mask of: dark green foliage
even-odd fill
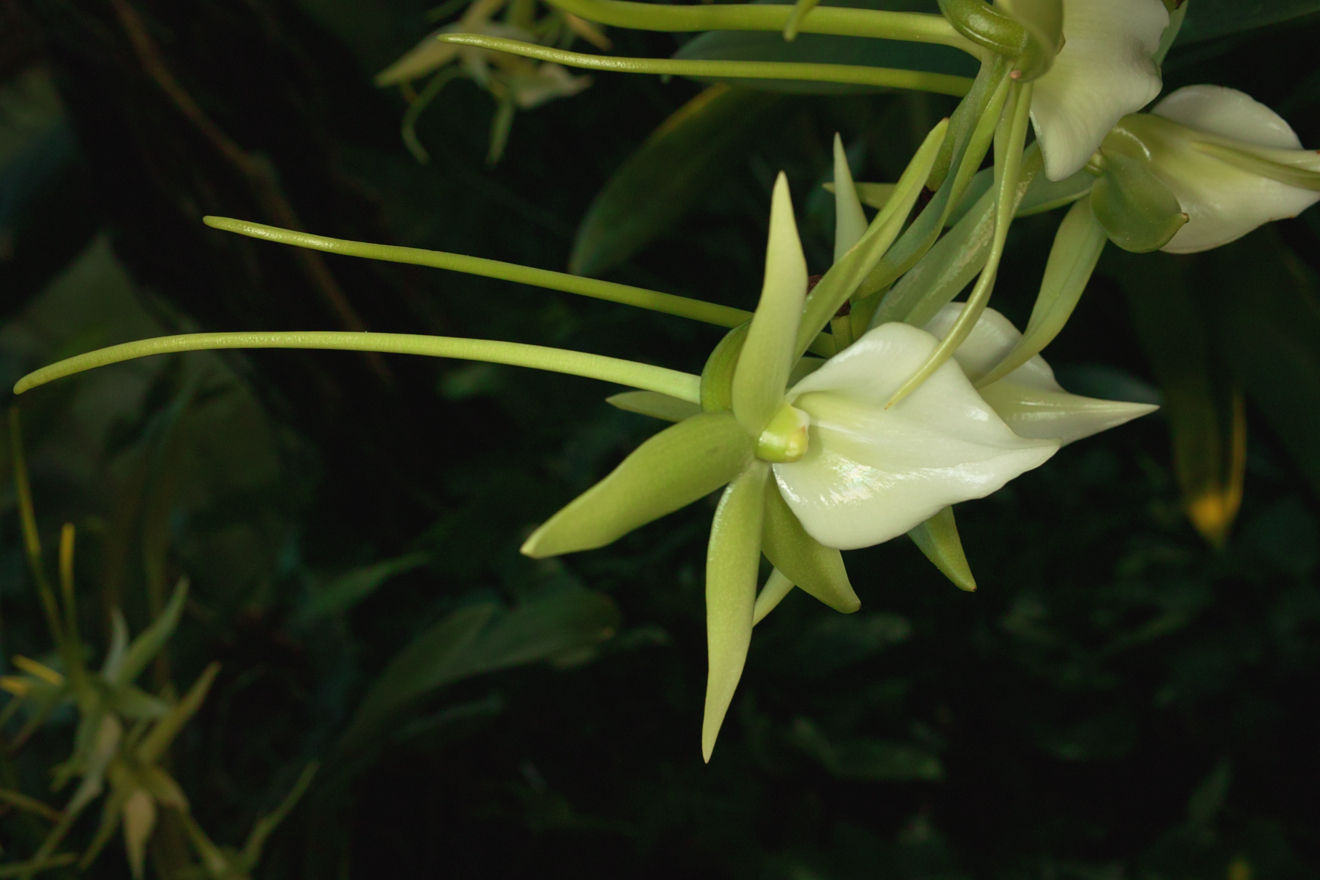
[[[79,526],[77,576],[84,637],[103,646],[114,606],[142,633],[182,574],[191,584],[177,634],[141,680],[184,690],[212,660],[222,666],[205,702],[174,745],[172,772],[215,842],[238,846],[315,758],[325,762],[298,807],[268,841],[258,877],[691,877],[802,880],[1313,878],[1320,872],[1316,695],[1320,690],[1320,562],[1317,283],[1320,225],[1315,211],[1209,255],[1107,259],[1048,356],[1069,390],[1106,396],[1156,395],[1163,370],[1145,351],[1158,302],[1134,325],[1124,296],[1157,295],[1127,283],[1154,262],[1179,283],[1200,324],[1163,327],[1242,389],[1248,433],[1243,510],[1221,549],[1211,550],[1185,520],[1170,451],[1179,407],[1070,448],[989,500],[959,506],[958,523],[979,590],[958,592],[905,540],[847,556],[863,611],[842,617],[795,593],[757,629],[745,676],[709,767],[698,751],[705,655],[702,571],[711,504],[695,504],[600,551],[534,562],[516,552],[528,533],[661,426],[602,403],[613,388],[508,369],[304,353],[146,361],[59,383],[22,399],[39,526],[49,553],[64,520]],[[423,4],[339,0],[135,3],[184,90],[262,170],[238,167],[161,96],[106,6],[31,0],[19,22],[47,48],[23,69],[60,87],[39,97],[39,126],[0,143],[0,379],[85,348],[179,327],[336,329],[354,325],[559,344],[695,370],[722,331],[478,279],[301,255],[204,229],[203,212],[281,223],[280,204],[309,230],[562,268],[592,199],[656,126],[701,90],[696,84],[598,75],[585,94],[519,115],[500,166],[483,167],[491,102],[469,83],[454,83],[418,124],[433,164],[418,167],[396,137],[402,101],[368,88],[369,76],[421,36]],[[828,266],[832,199],[821,189],[838,129],[863,180],[893,180],[926,129],[953,105],[941,98],[887,96],[784,99],[774,125],[692,197],[686,213],[607,275],[750,309],[759,290],[770,182],[781,167],[792,179],[812,273]],[[1245,89],[1291,118],[1307,145],[1320,145],[1320,79],[1305,76],[1320,37],[1312,3],[1278,3],[1258,30],[1226,16],[1251,5],[1191,0],[1189,60],[1170,55],[1170,85],[1214,80]],[[7,455],[0,463],[0,652],[54,661],[23,561]],[[1060,212],[1017,225],[993,305],[1024,324]],[[73,718],[58,714],[18,754],[0,754],[0,784],[50,801],[48,769],[69,752]],[[0,802],[0,859],[31,853],[47,825]],[[672,55],[672,37],[613,31],[618,54]],[[20,117],[17,66],[1,66],[0,126]],[[113,843],[90,876],[126,876]]]

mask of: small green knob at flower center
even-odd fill
[[[761,433],[756,442],[756,456],[761,460],[774,463],[784,463],[798,461],[806,454],[808,447],[808,429],[810,425],[810,418],[808,414],[785,403],[779,409]]]

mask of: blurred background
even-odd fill
[[[106,649],[115,608],[136,634],[160,616],[179,577],[192,584],[176,633],[138,682],[150,693],[180,693],[214,660],[221,671],[167,758],[194,818],[217,845],[238,846],[316,761],[312,786],[270,838],[252,877],[482,876],[815,878],[1312,878],[1319,875],[1320,560],[1320,210],[1210,253],[1183,258],[1107,253],[1071,324],[1045,354],[1070,391],[1162,402],[1162,412],[1069,448],[992,497],[957,509],[979,592],[959,593],[904,539],[847,556],[863,611],[842,617],[796,594],[757,628],[745,677],[709,767],[697,748],[705,672],[703,565],[711,502],[694,505],[599,551],[537,562],[517,553],[530,530],[614,465],[657,425],[606,406],[602,384],[499,367],[337,353],[196,354],[119,365],[42,388],[17,400],[45,564],[53,572],[60,524],[75,524],[77,612],[93,666]],[[437,26],[423,0],[2,1],[0,5],[0,385],[59,357],[145,336],[194,330],[363,329],[472,336],[559,345],[697,371],[721,331],[676,319],[477,278],[296,251],[207,229],[199,218],[216,213],[346,238],[425,247],[601,276],[750,309],[759,290],[771,180],[788,170],[813,272],[828,267],[832,234],[829,144],[841,132],[858,180],[892,180],[952,99],[918,95],[773,93],[599,73],[582,92],[516,113],[500,160],[487,161],[500,99],[467,77],[453,80],[415,120],[423,163],[399,135],[412,92],[374,87],[371,78]],[[1320,3],[1280,2],[1257,19],[1235,19],[1213,0],[1192,0],[1188,40],[1169,55],[1165,88],[1206,81],[1243,89],[1283,114],[1308,146],[1320,144]],[[20,654],[57,665],[22,547],[13,453],[0,453],[0,664]],[[5,726],[0,786],[60,809],[69,791],[51,794],[51,769],[69,756],[77,717],[65,706],[23,737],[24,707]],[[1058,213],[1015,224],[994,304],[1020,324],[1029,312]],[[0,796],[0,875],[38,849],[54,818]],[[151,876],[179,877],[186,832],[162,807],[147,862]],[[679,46],[673,36],[609,29],[614,54],[666,57]],[[113,840],[85,874],[128,877],[123,845]],[[82,852],[101,818],[95,807],[72,828],[63,851]],[[657,141],[650,133],[678,111],[687,122]]]

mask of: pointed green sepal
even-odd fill
[[[161,650],[177,626],[188,594],[188,584],[186,579],[181,579],[161,614],[135,639],[129,644],[114,667],[105,669],[105,676],[115,685],[124,685],[132,682]]]
[[[969,592],[976,590],[976,584],[965,555],[957,528],[952,507],[947,507],[907,533],[928,560],[958,588]]]
[[[834,262],[839,261],[847,251],[860,240],[866,229],[867,223],[857,188],[854,182],[840,135],[836,133],[833,145],[835,212],[836,224],[834,246]]]
[[[807,267],[797,230],[786,176],[781,171],[774,186],[762,292],[734,371],[732,382],[732,409],[739,422],[750,433],[759,434],[782,403],[790,371],[797,358],[794,346],[808,285]]]
[[[851,584],[839,550],[825,547],[809,535],[784,501],[776,484],[772,482],[765,489],[765,519],[762,538],[764,552],[771,562],[789,581],[831,608],[842,613],[852,613],[860,608],[861,603]]]
[[[1093,186],[1090,202],[1096,218],[1116,245],[1131,252],[1142,253],[1155,251],[1166,245],[1188,220],[1173,192],[1147,170],[1147,164],[1141,160],[1107,151],[1105,155],[1105,173]]]
[[[777,569],[773,569],[765,584],[757,595],[753,612],[753,625],[759,624],[794,589],[794,585],[790,579]]]
[[[1105,229],[1094,216],[1088,195],[1074,204],[1060,224],[1049,255],[1040,289],[1026,329],[1021,339],[1011,352],[984,377],[968,376],[979,386],[987,385],[1009,374],[1038,354],[1058,335],[1070,317],[1091,277],[1108,237]]]
[[[708,548],[706,579],[707,633],[709,666],[702,734],[703,760],[709,761],[720,729],[743,671],[751,636],[760,558],[765,486],[771,469],[764,463],[754,462],[733,480],[723,494],[714,516]]]
[[[521,549],[524,554],[539,558],[601,547],[639,527],[677,510],[717,489],[738,474],[752,458],[753,441],[729,413],[702,413],[673,425],[644,442],[611,473],[566,506],[529,536]]]
[[[726,412],[732,409],[732,382],[735,369],[749,330],[750,324],[746,323],[732,329],[722,338],[706,361],[701,375],[699,396],[702,410],[708,412]]]
[[[657,392],[645,391],[620,392],[605,399],[607,403],[621,410],[639,414],[671,422],[677,422],[702,412],[699,405]]]
[[[1194,145],[1197,150],[1241,170],[1290,186],[1309,191],[1320,191],[1320,153],[1304,150],[1256,148],[1252,149],[1243,149],[1223,144],[1201,142]]]

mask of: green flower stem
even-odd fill
[[[507,53],[577,68],[626,73],[674,75],[696,78],[790,80],[824,82],[887,88],[908,89],[961,97],[971,88],[972,80],[967,77],[908,70],[866,66],[805,63],[634,58],[583,54],[510,39],[472,34],[439,34],[435,38],[442,42]]]
[[[331,331],[325,332],[273,332],[199,333],[160,337],[115,345],[65,359],[22,377],[13,388],[17,395],[44,384],[94,368],[158,354],[223,349],[312,349],[407,354],[504,364],[580,376],[656,392],[694,403],[699,401],[699,376],[670,369],[606,356],[512,342],[411,334]]]
[[[426,249],[385,245],[338,239],[223,217],[207,216],[202,221],[210,227],[254,238],[341,255],[435,268],[519,283],[594,298],[690,319],[726,328],[731,328],[750,320],[751,312],[744,310],[637,287],[495,260]]]
[[[993,287],[1011,223],[1018,203],[1018,186],[1023,174],[1023,155],[1028,125],[1032,83],[1012,87],[1001,126],[995,140],[995,179],[996,199],[993,237],[988,260],[957,320],[923,366],[894,393],[886,404],[886,410],[901,401],[950,358],[955,350],[965,341],[983,312]]]
[[[562,10],[603,24],[640,30],[679,32],[718,30],[783,31],[795,17],[795,8],[790,5],[767,4],[673,5],[615,0],[548,0],[549,4]],[[864,37],[946,45],[979,57],[982,53],[974,43],[962,35],[942,15],[818,6],[799,17],[796,32]]]

